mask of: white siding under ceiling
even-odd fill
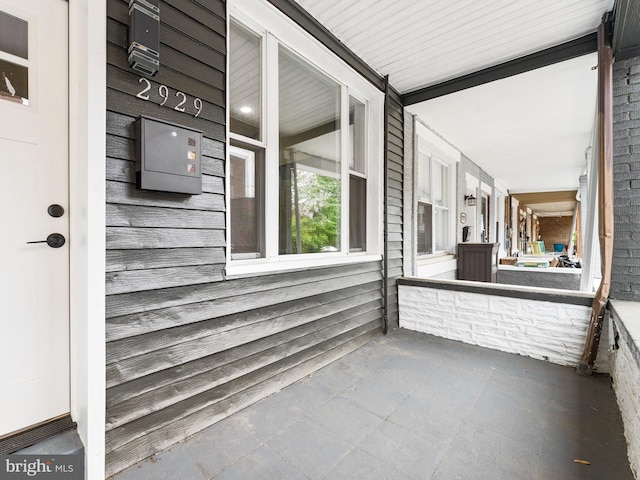
[[[394,0],[295,0],[362,59],[382,75],[389,74],[391,84],[403,93],[451,79],[526,55],[577,38],[595,31],[604,13],[612,9],[613,0]]]

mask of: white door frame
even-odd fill
[[[70,211],[70,356],[71,416],[78,425],[78,431],[85,448],[85,479],[103,479],[105,475],[104,461],[105,451],[105,396],[106,392],[105,369],[105,227],[106,97],[106,0],[69,0],[69,17],[70,143]]]

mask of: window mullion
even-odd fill
[[[346,86],[342,84],[341,89],[340,129],[341,149],[341,197],[340,206],[341,204],[340,249],[341,252],[349,252],[349,167],[350,163],[349,154],[349,94]]]
[[[279,155],[279,134],[278,130],[279,120],[278,97],[278,41],[273,35],[267,34],[265,38],[266,45],[263,63],[265,67],[264,94],[263,104],[264,108],[266,149],[265,188],[265,254],[267,259],[272,259],[278,256],[278,216],[279,212],[278,199],[279,177],[278,173]]]
[[[429,171],[429,191],[430,195],[429,196],[430,202],[432,206],[431,229],[431,254],[435,253],[436,249],[436,227],[435,223],[436,219],[435,210],[435,181],[433,171],[434,155],[430,153],[429,158],[429,163],[428,167]]]

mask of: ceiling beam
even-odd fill
[[[524,193],[513,193],[512,196],[518,200],[522,204],[538,204],[571,201],[576,201],[577,190],[570,190],[568,191],[556,191],[546,192]]]
[[[543,67],[591,53],[596,52],[597,48],[597,35],[595,32],[577,39],[528,55],[441,83],[402,94],[403,106],[411,105],[459,91]]]

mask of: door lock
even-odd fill
[[[48,207],[47,211],[50,216],[56,218],[62,217],[64,214],[64,209],[61,205],[55,204],[53,204]]]
[[[46,240],[25,242],[28,244],[45,243],[49,246],[53,248],[59,248],[64,245],[66,241],[65,237],[61,234],[57,233],[53,233],[48,236]]]

